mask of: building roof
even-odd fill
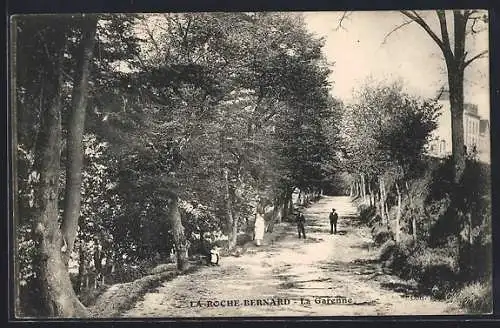
[[[478,113],[478,106],[474,104],[465,103],[464,106],[464,111],[465,111],[469,114],[476,115],[477,117]]]
[[[464,114],[474,117],[479,119],[480,117],[478,114],[478,106],[474,104],[466,103],[464,105]]]

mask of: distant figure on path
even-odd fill
[[[256,218],[254,228],[254,236],[255,242],[257,246],[260,246],[263,239],[265,227],[265,223],[263,214],[259,209],[256,214]]]
[[[329,216],[330,223],[331,229],[331,234],[336,234],[337,230],[337,228],[338,214],[337,214],[335,209],[333,207],[332,211]]]
[[[219,265],[220,255],[219,251],[219,247],[215,246],[211,249],[210,254],[210,264],[213,265]]]
[[[297,224],[299,239],[301,238],[301,234],[305,240],[306,239],[305,230],[305,218],[303,214],[301,213],[299,213],[297,217]]]

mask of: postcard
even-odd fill
[[[11,224],[13,235],[13,312],[16,319],[79,318],[166,318],[327,317],[483,314],[492,313],[491,187],[488,10],[457,10],[129,13],[13,15],[10,24],[13,208]]]

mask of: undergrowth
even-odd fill
[[[459,291],[452,294],[449,298],[449,300],[457,304],[461,307],[465,309],[470,313],[491,313],[493,305],[492,300],[492,287],[491,282],[473,282],[465,286]]]
[[[200,267],[193,265],[187,270],[181,272],[170,266],[161,265],[151,271],[153,273],[131,282],[113,285],[100,295],[95,302],[95,305],[89,308],[94,317],[106,318],[119,316],[126,311],[132,308],[147,292],[160,286],[162,282],[171,280],[181,274],[188,274],[193,272]],[[168,271],[161,271],[164,269]]]

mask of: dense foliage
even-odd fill
[[[37,274],[45,256],[61,256],[42,252],[37,256],[39,244],[48,245],[45,233],[57,233],[51,225],[40,231],[40,222],[49,222],[36,199],[44,189],[37,184],[41,174],[45,177],[48,166],[37,166],[36,154],[51,154],[43,144],[35,142],[38,135],[51,135],[58,121],[43,120],[41,116],[56,112],[61,114],[61,160],[58,164],[59,188],[58,217],[49,217],[67,225],[64,205],[66,197],[75,196],[67,187],[67,174],[79,173],[62,169],[75,159],[67,157],[71,149],[77,156],[80,145],[67,142],[77,128],[72,119],[78,111],[78,100],[85,96],[85,129],[81,145],[83,160],[76,237],[67,266],[75,291],[82,298],[88,290],[120,280],[134,279],[121,273],[137,267],[172,260],[172,253],[178,262],[205,251],[215,242],[229,250],[236,246],[240,235],[252,229],[254,213],[259,209],[272,214],[265,217],[271,225],[287,216],[292,194],[297,188],[305,195],[321,193],[322,186],[335,171],[335,133],[341,105],[329,96],[329,65],[320,53],[324,42],[308,33],[300,15],[267,13],[192,13],[186,14],[128,15],[100,15],[92,49],[85,48],[85,22],[96,17],[74,16],[19,17],[16,22],[16,70],[18,191],[17,240],[19,251],[18,287],[27,292],[20,293],[26,314],[45,313],[36,288],[46,273]],[[81,50],[91,54],[89,72],[82,65]],[[66,315],[55,302],[50,315]],[[62,97],[61,107],[51,105],[55,95]],[[66,253],[66,236],[63,230],[61,252]],[[88,83],[77,79],[89,74]],[[57,58],[63,58],[63,66],[58,66]],[[38,235],[33,239],[33,229],[36,225]]]
[[[465,169],[459,183],[454,183],[453,158],[438,159],[427,155],[425,146],[432,130],[436,127],[438,108],[435,102],[415,99],[406,94],[399,83],[387,84],[370,81],[356,93],[355,104],[347,107],[343,117],[346,130],[342,138],[347,153],[345,167],[348,174],[344,175],[344,180],[350,187],[351,195],[359,198],[362,219],[371,227],[374,240],[380,247],[380,258],[384,266],[406,279],[418,281],[421,292],[430,293],[437,297],[467,298],[466,292],[486,291],[486,287],[491,281],[491,174],[489,165],[478,161],[475,154],[467,154]],[[470,296],[481,306],[481,311],[490,311],[491,304],[484,306],[491,297],[491,290],[481,296],[483,300],[476,299],[476,294]],[[465,290],[458,292],[465,285]]]

